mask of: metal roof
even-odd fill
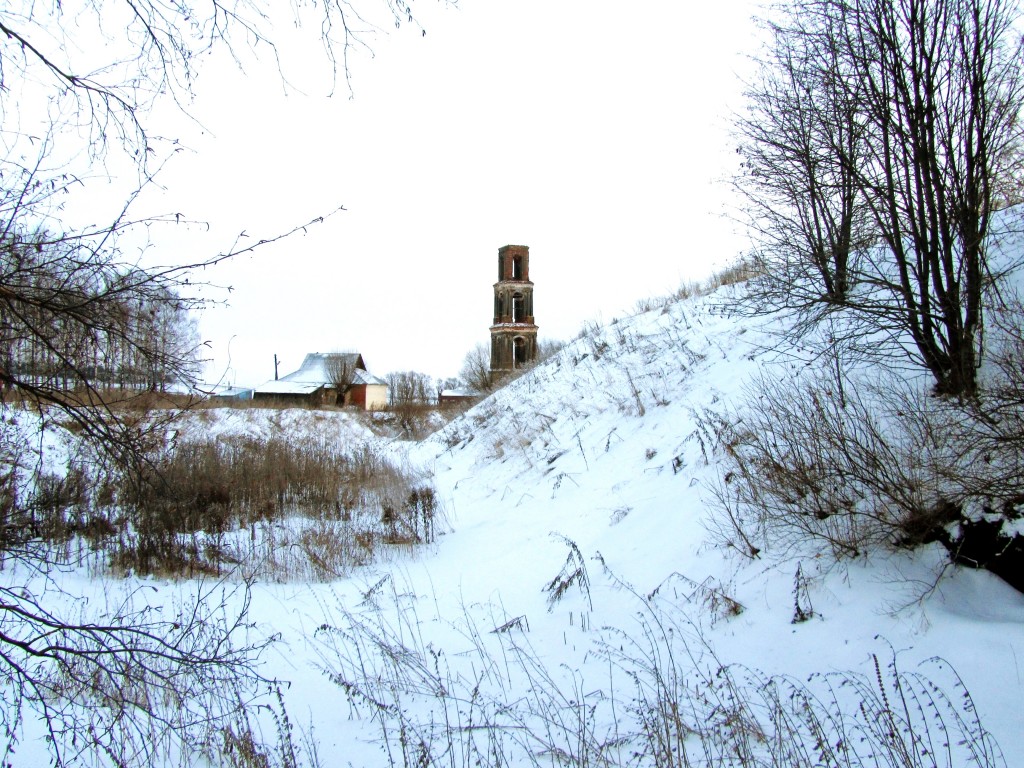
[[[359,352],[334,352],[330,353],[307,353],[299,369],[276,380],[269,381],[256,388],[254,392],[269,394],[311,394],[321,387],[333,386],[337,383],[335,374],[336,366],[344,366],[351,373],[351,384],[386,386],[386,382],[365,370],[365,364]]]
[[[255,389],[255,392],[261,394],[295,394],[306,395],[311,394],[324,386],[324,383],[311,382],[291,381],[284,379],[267,381]]]

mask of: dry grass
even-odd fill
[[[493,628],[477,626],[467,613],[460,634],[471,641],[469,649],[453,656],[423,639],[415,609],[400,599],[397,587],[385,578],[366,593],[362,609],[339,605],[333,617],[316,631],[326,674],[344,696],[352,714],[376,725],[385,766],[487,765],[688,768],[695,766],[746,768],[876,768],[882,766],[945,768],[955,765],[1006,768],[1000,749],[982,724],[969,693],[953,669],[935,658],[916,670],[903,670],[896,653],[887,663],[875,657],[868,671],[815,674],[805,681],[719,663],[696,625],[686,620],[660,596],[637,597],[636,621],[628,632],[606,626],[596,649],[604,662],[589,668],[549,668],[530,641],[526,617],[500,617]]]
[[[948,521],[947,509],[962,502],[955,479],[965,457],[953,432],[942,427],[942,411],[924,397],[910,401],[911,393],[897,394],[896,383],[863,394],[850,388],[843,393],[826,374],[799,384],[763,379],[752,388],[735,419],[722,421],[726,466],[717,493],[721,507],[719,538],[748,555],[770,548],[775,554],[787,555],[802,548],[824,547],[835,557],[858,556],[878,547],[920,543]]]
[[[836,558],[863,556],[881,549],[941,542],[955,563],[990,570],[1020,589],[1024,583],[1019,576],[1024,540],[1012,523],[1020,515],[1021,493],[1019,444],[1009,435],[993,434],[991,425],[1019,424],[1019,406],[1010,404],[997,421],[974,404],[936,396],[923,386],[912,387],[894,374],[869,384],[852,380],[838,381],[834,372],[807,370],[799,381],[763,379],[753,384],[733,414],[706,415],[696,435],[705,451],[719,449],[725,464],[717,488],[718,510],[707,524],[714,540],[747,556],[797,557],[824,554]]]
[[[130,512],[130,532],[122,532],[113,548],[113,562],[116,568],[147,572],[168,569],[173,572],[219,572],[226,566],[276,579],[327,580],[367,563],[388,544],[417,544],[432,541],[440,512],[434,501],[433,489],[423,477],[365,445],[349,451],[325,443],[294,444],[282,438],[264,439],[246,438],[181,444],[157,467],[153,481],[122,503]],[[427,509],[422,500],[429,497],[431,502]]]
[[[681,283],[674,291],[667,295],[642,299],[636,302],[632,315],[640,314],[656,310],[663,310],[671,305],[694,297],[705,296],[724,286],[747,282],[759,274],[758,268],[750,261],[743,259],[714,273],[703,281],[686,280]],[[579,336],[593,335],[594,327],[584,326]]]
[[[341,446],[322,440],[293,441],[283,436],[266,439],[242,436],[156,445],[142,482],[133,482],[107,466],[80,455],[62,476],[15,466],[0,479],[0,541],[9,550],[29,540],[60,547],[69,554],[86,548],[92,560],[103,555],[114,572],[155,573],[170,576],[221,575],[230,570],[280,580],[322,580],[335,578],[388,552],[432,541],[442,523],[442,514],[428,477],[400,464],[369,445]]]

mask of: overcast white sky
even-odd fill
[[[233,286],[228,306],[204,313],[200,333],[211,342],[211,377],[251,386],[273,377],[273,354],[282,360],[282,375],[296,368],[306,352],[357,348],[373,373],[413,369],[439,377],[455,375],[468,348],[488,339],[498,247],[510,243],[530,245],[536,316],[542,338],[570,338],[588,318],[612,319],[645,297],[668,293],[684,279],[698,279],[733,260],[742,246],[723,215],[728,192],[722,181],[736,156],[727,132],[728,110],[739,106],[738,74],[751,47],[751,4],[737,0],[692,4],[664,0],[604,4],[577,0],[462,0],[455,9],[422,0],[414,5],[429,33],[425,37],[405,28],[377,38],[373,56],[354,61],[354,100],[342,85],[331,99],[325,81],[302,71],[304,57],[286,53],[285,66],[306,94],[284,91],[271,70],[249,65],[249,77],[213,64],[204,71],[193,111],[206,130],[185,132],[191,151],[179,153],[161,178],[166,190],[148,203],[212,223],[211,229],[160,240],[160,248],[197,259],[226,248],[239,231],[261,239],[344,205],[345,211],[300,235],[209,272],[212,281]],[[303,30],[309,61],[316,65],[314,29]]]

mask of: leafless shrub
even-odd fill
[[[832,373],[811,374],[803,384],[762,378],[751,388],[723,445],[728,462],[717,494],[727,526],[726,543],[753,554],[771,545],[777,552],[795,551],[809,542],[823,543],[834,556],[856,556],[877,545],[919,544],[954,517],[966,494],[959,480],[970,457],[960,442],[960,430],[951,428],[959,413],[945,401],[912,391],[893,378],[873,387],[847,388],[843,396]]]
[[[158,469],[157,481],[146,487],[140,497],[131,499],[132,532],[120,538],[114,562],[138,570],[201,571],[219,571],[222,560],[244,563],[281,577],[330,579],[368,561],[380,543],[416,544],[432,541],[442,513],[430,484],[368,446],[346,449],[324,443],[297,445],[278,437],[267,440],[239,438],[231,440],[179,445]],[[224,544],[214,549],[187,549],[192,534],[198,531]],[[156,552],[147,551],[147,542],[156,542]]]
[[[979,398],[968,402],[976,427],[973,440],[981,444],[983,462],[979,463],[987,476],[997,475],[1000,485],[1010,487],[1015,485],[1005,481],[1023,476],[1021,461],[1024,456],[1024,303],[1019,297],[1011,296],[999,307],[989,313],[993,326],[990,336],[989,366]],[[1020,492],[1014,487],[1014,496]]]
[[[29,468],[8,470],[4,495],[6,511],[0,529],[4,558],[17,558],[24,547],[68,547],[76,539],[88,541],[90,550],[105,554],[114,572],[155,573],[168,576],[218,576],[234,570],[276,578],[330,579],[368,561],[388,544],[412,545],[431,542],[443,523],[443,512],[428,479],[368,445],[340,446],[323,441],[296,443],[279,436],[267,439],[244,436],[196,441],[181,440],[154,453],[146,483],[118,482],[118,473],[81,455],[64,474],[35,473]]]
[[[489,345],[482,343],[476,344],[465,356],[459,375],[459,380],[473,392],[481,396],[485,396],[515,381],[558,353],[564,346],[563,341],[551,339],[540,339],[536,346],[536,357],[527,363],[518,365],[513,371],[491,371],[491,351]]]
[[[471,390],[483,394],[491,392],[496,384],[496,379],[491,370],[490,350],[488,346],[482,343],[477,343],[465,356],[459,376]]]
[[[420,441],[432,434],[458,415],[459,411],[458,407],[441,409],[438,406],[411,402],[401,402],[390,405],[386,410],[377,412],[371,415],[371,425],[378,433],[390,435],[398,439]]]
[[[809,620],[816,615],[811,602],[809,588],[809,582],[803,571],[801,563],[798,563],[794,578],[793,590],[794,608],[794,612],[791,623],[795,624],[802,623]]]
[[[917,386],[904,380],[896,371],[878,373],[874,382],[840,367],[837,359],[805,368],[799,378],[763,379],[751,385],[734,414],[701,414],[694,434],[705,454],[717,450],[726,458],[715,490],[718,512],[706,522],[714,540],[753,558],[766,549],[780,555],[797,555],[808,546],[840,557],[860,555],[880,546],[914,546],[937,541],[945,547],[954,563],[992,571],[1017,588],[1023,588],[1024,538],[1016,529],[1024,504],[1021,457],[1024,444],[1024,380],[1020,363],[1024,356],[1024,313],[1019,303],[1007,302],[989,313],[995,322],[991,332],[990,357],[976,398],[937,396],[919,376]]]

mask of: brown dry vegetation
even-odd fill
[[[4,494],[4,523],[0,532],[8,546],[22,544],[28,539],[63,545],[67,552],[75,541],[114,571],[186,576],[233,571],[280,580],[333,578],[396,549],[434,540],[441,512],[429,480],[367,445],[341,446],[321,440],[237,436],[158,446],[143,483],[129,483],[103,466],[85,461],[61,475],[40,473],[30,498],[16,504],[13,492]]]

